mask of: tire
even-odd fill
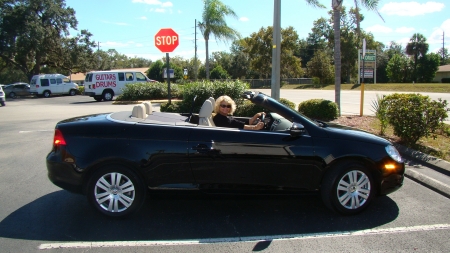
[[[328,208],[338,213],[345,215],[351,215],[359,213],[368,207],[372,201],[376,193],[376,187],[374,182],[374,178],[370,171],[362,164],[358,162],[346,162],[337,165],[331,168],[324,177],[322,181],[321,192],[321,196],[324,203]]]
[[[43,92],[43,97],[45,98],[49,98],[51,96],[51,92],[47,90]]]
[[[116,218],[127,216],[137,211],[142,205],[145,199],[147,190],[142,181],[137,175],[128,168],[118,165],[111,165],[109,166],[103,167],[93,174],[89,181],[88,186],[87,196],[90,203],[94,208],[104,215]],[[116,180],[119,180],[117,184]]]
[[[10,92],[9,95],[10,98],[15,99],[17,97],[15,93],[14,92]]]
[[[106,101],[110,101],[112,100],[114,95],[112,91],[108,90],[109,91],[104,91],[103,94],[103,100]]]
[[[70,97],[71,96],[75,96],[76,94],[76,90],[71,89],[69,92]]]

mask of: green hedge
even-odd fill
[[[154,83],[141,82],[139,83],[126,84],[123,89],[123,93],[116,98],[116,100],[121,101],[131,101],[142,100],[163,99],[168,99],[168,92],[167,83],[153,82]],[[179,85],[171,83],[171,97],[178,97],[180,92],[179,89]]]
[[[401,138],[401,140],[408,144],[414,144],[422,137],[435,137],[435,133],[438,129],[442,129],[442,121],[448,117],[447,100],[432,101],[428,96],[426,96],[419,94],[402,94],[394,93],[383,98],[382,103],[385,108],[387,117],[389,124],[393,127],[395,135]]]
[[[311,100],[304,101],[299,104],[298,109],[299,112],[313,119],[321,120],[325,121],[329,121],[333,120],[337,118],[339,114],[338,107],[336,103],[328,100],[320,99],[309,99]]]
[[[250,89],[250,84],[238,81],[215,81],[211,82],[207,81],[195,82],[189,83],[184,85],[179,97],[181,97],[182,101],[178,103],[173,103],[173,105],[169,105],[165,103],[161,105],[161,111],[172,112],[190,112],[193,105],[193,112],[198,112],[200,109],[204,101],[210,97],[212,97],[215,99],[223,95],[227,95],[233,99],[236,103],[238,107],[243,103],[243,99],[240,97],[245,91]],[[193,103],[194,97],[196,97],[194,104]]]

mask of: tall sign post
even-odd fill
[[[168,103],[171,104],[170,80],[170,76],[169,71],[170,67],[169,62],[169,53],[174,51],[175,49],[179,44],[179,37],[178,35],[173,29],[169,28],[163,28],[158,31],[155,35],[154,39],[155,41],[155,45],[161,52],[166,53],[166,63],[167,65],[166,70],[168,86]]]
[[[364,71],[364,67],[365,59],[364,61],[366,50],[366,41],[364,37],[363,42],[362,54],[363,62],[362,74],[361,91],[361,99],[360,112],[360,116],[363,116],[364,98],[364,75],[365,75]]]
[[[361,49],[359,50],[358,65],[358,81],[359,79],[361,85],[362,93],[364,92],[365,79],[373,79],[373,82],[375,85],[376,81],[376,50],[365,49],[365,50]],[[361,115],[362,117],[363,108],[363,98],[362,96],[361,109]],[[363,43],[364,45],[364,40]]]

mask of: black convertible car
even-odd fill
[[[70,191],[87,195],[89,202],[98,210],[107,216],[118,217],[128,215],[138,210],[143,203],[149,190],[160,189],[194,189],[208,192],[257,194],[266,193],[318,192],[327,207],[341,214],[355,214],[365,209],[376,196],[389,194],[403,185],[405,166],[399,153],[389,141],[368,133],[314,121],[264,94],[256,92],[244,92],[244,98],[265,108],[266,116],[261,119],[265,124],[265,128],[259,132],[214,126],[211,116],[214,98],[207,99],[198,113],[171,113],[153,112],[151,103],[136,105],[131,111],[91,115],[64,120],[56,124],[53,147],[47,158],[48,177],[55,185]],[[247,122],[249,118],[242,117],[241,119]]]

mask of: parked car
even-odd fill
[[[264,129],[259,131],[240,130],[236,128],[215,127],[211,118],[214,98],[206,99],[198,114],[153,112],[151,103],[138,104],[129,111],[82,116],[63,120],[56,124],[52,149],[46,159],[49,179],[56,185],[69,191],[84,194],[95,209],[107,216],[116,217],[129,215],[139,209],[146,197],[148,189],[193,189],[213,193],[268,193],[317,192],[327,207],[341,214],[356,214],[367,208],[376,196],[389,194],[403,186],[405,165],[395,147],[387,140],[368,133],[312,120],[261,92],[245,92],[244,98],[265,109],[266,115],[260,119],[265,123]],[[237,118],[248,122],[248,116]]]
[[[3,88],[4,87],[0,86],[0,104],[1,106],[5,106],[6,105],[5,102],[5,92],[4,94]]]
[[[16,96],[27,96],[31,95],[30,90],[30,85],[26,83],[18,82],[19,83],[15,83],[4,86],[3,89],[7,97],[13,98],[13,99],[18,97]]]

